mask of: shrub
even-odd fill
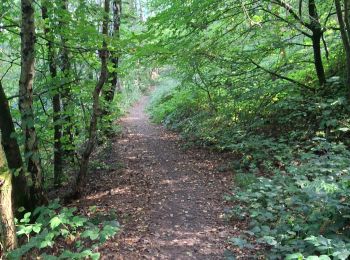
[[[285,171],[281,171],[269,178],[259,177],[247,187],[237,188],[234,195],[230,199],[240,204],[230,212],[232,218],[243,219],[249,219],[250,223],[248,233],[255,238],[257,242],[268,246],[268,259],[279,259],[283,256],[289,259],[302,259],[316,255],[324,255],[324,259],[330,255],[334,259],[346,259],[350,255],[349,226],[350,207],[349,203],[350,157],[349,151],[341,144],[329,143],[323,140],[319,140],[309,147],[309,152],[303,152],[298,160],[293,160],[288,163]],[[235,245],[245,237],[240,237],[241,240],[233,239],[232,241]]]
[[[7,255],[7,259],[19,259],[24,256],[28,256],[30,252],[45,259],[80,259],[84,258],[99,259],[100,255],[98,252],[94,252],[94,249],[116,234],[119,229],[119,223],[115,220],[104,221],[99,223],[94,223],[93,219],[89,219],[76,213],[78,208],[71,208],[63,207],[56,201],[47,206],[38,207],[33,213],[27,212],[21,220],[16,220],[17,232],[18,237],[24,242],[21,246]],[[50,255],[50,249],[52,250],[55,245],[55,253]],[[57,244],[61,245],[59,248]]]

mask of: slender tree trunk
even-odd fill
[[[139,0],[139,17],[141,22],[145,21],[144,20],[143,8],[142,4],[142,0]]]
[[[68,142],[64,144],[64,153],[66,158],[70,158],[74,163],[74,152],[75,148],[74,143],[73,124],[72,117],[73,110],[72,101],[73,96],[72,96],[70,84],[66,84],[63,89],[62,94],[62,100],[65,123],[63,131],[63,135]],[[67,47],[67,40],[64,34],[60,32],[61,46],[60,51],[60,55],[61,63],[60,68],[65,79],[70,79],[70,72],[71,66],[69,50]],[[68,0],[62,0],[61,3],[62,12],[67,14],[68,10]],[[64,14],[59,20],[59,24],[60,28],[63,28],[70,25],[65,21],[65,18]]]
[[[134,24],[135,25],[138,19],[138,9],[137,0],[128,0],[129,12],[130,12],[132,16],[131,20],[132,18],[132,24]]]
[[[2,248],[4,252],[15,249],[17,245],[16,230],[15,230],[13,210],[12,195],[12,175],[7,165],[5,154],[2,145],[0,145],[0,240]],[[3,139],[1,133],[0,138]]]
[[[118,89],[119,83],[118,73],[117,70],[119,66],[120,47],[116,47],[118,48],[112,52],[110,57],[110,61],[114,69],[109,73],[109,78],[110,84],[106,85],[102,92],[105,103],[104,101],[103,115],[106,121],[105,134],[107,135],[111,133],[111,127],[113,123],[111,117],[111,113],[110,104],[113,102],[116,90]],[[121,14],[122,8],[122,0],[113,0],[112,4],[113,16],[113,31],[111,36],[115,39],[119,41],[120,37]],[[119,44],[116,45],[119,46]]]
[[[131,12],[136,14],[137,12],[137,5],[136,1],[138,0],[129,0],[129,7]]]
[[[110,74],[110,78],[111,86],[103,91],[103,95],[105,100],[107,104],[113,101],[115,93],[116,88],[117,90],[118,84],[118,75],[117,70],[119,66],[119,58],[120,52],[119,48],[111,54],[111,59],[110,57],[111,62],[113,65],[113,70]],[[122,1],[120,0],[113,0],[113,32],[112,37],[114,37],[114,39],[119,40],[120,38],[121,12],[122,10]]]
[[[90,122],[88,138],[82,157],[80,164],[80,168],[78,174],[74,193],[75,197],[79,196],[82,194],[86,184],[87,175],[90,156],[95,146],[97,134],[97,123],[100,116],[102,114],[100,110],[100,101],[99,103],[100,94],[105,83],[108,79],[108,69],[107,67],[109,54],[106,40],[103,40],[103,44],[102,49],[98,52],[101,60],[101,67],[100,76],[98,81],[93,92],[93,103],[92,114]],[[103,36],[107,38],[108,34],[109,8],[109,0],[105,0],[104,2],[105,18],[103,22],[102,31]]]
[[[23,168],[23,164],[20,149],[15,136],[14,138],[15,129],[10,111],[9,105],[4,91],[0,80],[0,131],[2,135],[1,144],[4,150],[9,168],[14,172],[13,177],[13,185],[14,191],[19,191],[14,193],[14,202],[15,208],[24,207],[28,210],[32,210],[34,206],[31,201],[29,187],[28,183],[29,181],[27,177],[25,176]]]
[[[312,39],[314,58],[314,62],[316,71],[320,86],[322,86],[326,83],[326,79],[325,72],[322,59],[321,46],[321,41],[323,33],[320,22],[319,21],[319,17],[317,11],[316,5],[314,0],[309,0],[308,7],[309,10],[310,24],[312,32],[313,33],[311,39]]]
[[[62,156],[63,156],[61,139],[62,137],[61,112],[61,100],[60,96],[59,91],[53,82],[57,81],[56,80],[57,74],[56,57],[54,48],[51,39],[52,38],[50,34],[50,28],[46,26],[44,30],[45,35],[49,40],[47,43],[48,53],[48,57],[49,69],[52,81],[51,85],[54,86],[52,101],[53,111],[54,138],[54,185],[58,187],[61,183],[63,172]],[[43,0],[42,5],[42,16],[43,20],[47,20],[48,18],[47,2]]]
[[[345,11],[344,17],[343,15],[342,8],[340,0],[335,0],[336,11],[338,19],[340,30],[343,45],[346,56],[346,72],[347,74],[345,84],[346,82],[346,87],[349,89],[350,87],[350,28],[349,17],[347,17],[349,11]],[[344,0],[344,4],[345,10],[348,8],[348,0]],[[349,100],[350,98],[350,91],[349,91],[348,96]]]
[[[319,34],[317,31],[316,33],[314,32],[312,36],[312,41],[314,57],[314,63],[320,87],[321,86],[325,85],[326,81],[325,71],[324,68],[322,59],[321,46],[321,40],[322,34]]]
[[[31,197],[36,205],[42,204],[46,201],[42,185],[43,181],[39,150],[37,136],[35,128],[33,107],[33,87],[35,55],[35,32],[34,15],[33,0],[21,0],[21,11],[22,15],[21,26],[21,71],[19,85],[19,109],[21,114],[22,128],[24,135],[24,147],[27,169],[31,174],[33,183],[31,187]]]

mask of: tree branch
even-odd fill
[[[274,0],[273,2],[278,5],[284,8],[292,15],[294,19],[300,23],[302,25],[311,30],[312,29],[312,25],[303,21],[303,19],[297,15],[297,14],[290,5],[282,0]]]
[[[257,63],[251,59],[249,59],[251,63],[255,65],[258,68],[278,78],[288,81],[297,85],[300,87],[313,91],[315,90],[315,89],[302,83],[288,77],[284,76],[280,74],[265,68]]]

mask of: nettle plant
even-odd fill
[[[115,235],[116,235],[120,228],[119,223],[115,220],[102,221],[98,218],[96,222],[93,218],[89,219],[84,216],[77,214],[77,208],[73,207],[71,208],[63,207],[55,200],[51,205],[38,207],[33,213],[29,212],[25,213],[22,219],[16,221],[17,235],[20,239],[25,240],[22,246],[11,252],[7,256],[8,259],[18,259],[30,253],[46,259],[80,259],[84,258],[95,259],[99,259],[100,255],[96,250],[99,246]],[[61,246],[53,246],[61,243]],[[94,207],[90,209],[94,212]]]
[[[231,242],[240,247],[254,247],[249,241],[253,239],[266,246],[269,259],[331,259],[337,259],[346,260],[350,255],[349,222],[350,216],[349,191],[350,181],[350,154],[344,145],[340,144],[329,143],[322,139],[315,139],[313,144],[308,147],[306,152],[302,153],[299,159],[291,161],[287,164],[285,170],[276,171],[272,177],[260,177],[246,185],[242,182],[242,187],[238,188],[233,196],[228,199],[238,202],[240,206],[232,209],[229,215],[233,218],[250,220],[249,229],[240,237],[231,238]]]

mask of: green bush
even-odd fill
[[[342,259],[347,259],[350,254],[349,228],[350,210],[349,204],[350,152],[339,140],[345,140],[349,130],[345,99],[332,92],[333,97],[316,96],[307,98],[295,94],[281,93],[275,96],[275,101],[260,109],[259,103],[249,103],[245,98],[233,100],[228,92],[211,89],[212,99],[215,103],[215,111],[209,104],[208,98],[202,89],[184,85],[173,88],[160,85],[152,102],[151,114],[156,122],[161,122],[169,128],[180,132],[186,140],[196,144],[213,146],[217,149],[231,152],[238,159],[231,163],[235,173],[233,195],[226,198],[238,205],[229,212],[228,216],[235,219],[249,221],[249,230],[242,232],[243,236],[230,239],[233,244],[239,247],[255,248],[249,241],[263,245],[268,259]]]
[[[246,233],[255,238],[257,242],[267,246],[269,259],[280,259],[284,257],[291,259],[300,259],[316,255],[324,255],[324,259],[328,256],[334,259],[347,259],[350,254],[349,224],[350,212],[349,196],[350,174],[350,152],[341,144],[329,143],[321,139],[317,139],[308,147],[309,151],[302,153],[299,158],[286,163],[285,170],[277,172],[271,177],[258,177],[255,182],[241,188],[235,188],[235,195],[229,198],[239,204],[229,212],[233,218],[250,220],[249,229]],[[245,237],[233,238],[232,243],[242,246],[242,241],[247,239]]]
[[[56,200],[49,205],[37,208],[33,213],[27,212],[21,220],[16,220],[17,234],[20,240],[25,242],[20,247],[11,252],[7,256],[8,259],[17,259],[28,256],[29,252],[45,259],[82,259],[86,258],[95,259],[99,259],[101,255],[93,250],[105,242],[119,231],[119,224],[116,220],[102,221],[96,224],[93,219],[89,219],[76,213],[78,208],[71,208],[61,207]],[[65,247],[56,247],[56,251],[53,255],[49,255],[50,249],[54,247],[58,242]]]

